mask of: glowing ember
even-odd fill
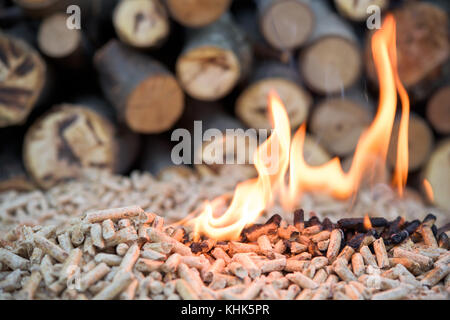
[[[269,112],[273,121],[274,132],[256,151],[254,157],[255,166],[258,172],[258,177],[244,182],[238,185],[230,205],[223,215],[215,216],[217,200],[207,204],[203,212],[194,220],[196,236],[203,234],[218,240],[228,240],[237,239],[245,226],[255,221],[263,211],[269,207],[278,195],[280,202],[286,210],[291,210],[299,204],[299,200],[304,191],[315,191],[326,192],[338,198],[348,198],[357,192],[362,177],[378,166],[380,159],[385,163],[386,156],[396,113],[397,90],[401,98],[402,110],[396,166],[394,176],[394,182],[401,196],[406,181],[408,169],[408,131],[409,103],[408,96],[398,77],[396,61],[395,29],[395,21],[392,15],[387,15],[382,28],[372,36],[372,51],[380,82],[380,90],[378,111],[373,122],[367,131],[362,134],[358,143],[350,170],[345,174],[337,157],[320,166],[314,167],[307,164],[303,156],[303,148],[307,125],[302,125],[295,134],[291,145],[289,120],[282,102],[274,91],[269,96]],[[289,168],[289,180],[287,185],[285,179]]]

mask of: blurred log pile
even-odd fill
[[[376,5],[383,12],[392,11],[397,19],[398,66],[400,77],[410,95],[412,112],[409,130],[409,164],[411,185],[421,189],[425,178],[433,187],[435,205],[450,210],[450,83],[449,6],[447,1],[399,1],[379,0],[357,1],[333,0],[109,0],[0,0],[0,190],[14,189],[28,190],[36,186],[45,189],[80,175],[80,170],[93,167],[124,174],[133,169],[147,170],[156,175],[169,165],[174,142],[170,141],[171,130],[182,127],[193,133],[193,120],[203,120],[203,129],[216,128],[221,131],[239,128],[269,129],[271,125],[267,113],[267,93],[274,88],[285,103],[293,130],[307,122],[306,158],[313,165],[319,165],[337,155],[348,169],[359,137],[370,125],[376,112],[378,81],[371,54],[370,39],[373,32],[366,27],[370,6]],[[184,172],[194,169],[198,174],[215,174],[221,167],[204,163],[180,169]],[[395,164],[397,124],[393,126],[393,136],[387,157],[389,167]],[[77,13],[82,28],[70,29],[68,25],[77,23]]]

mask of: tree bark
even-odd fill
[[[184,95],[174,76],[170,73],[166,67],[149,57],[133,50],[115,40],[111,40],[95,54],[94,62],[100,77],[101,86],[105,95],[118,112],[119,118],[128,125],[131,130],[141,133],[158,133],[170,129],[183,112],[184,104]]]

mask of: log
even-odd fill
[[[256,149],[258,142],[256,136],[256,131],[248,132],[244,124],[234,117],[226,112],[225,108],[217,102],[206,102],[188,98],[186,105],[186,110],[179,122],[178,126],[187,130],[190,134],[192,150],[190,162],[194,164],[196,169],[202,173],[219,173],[223,170],[241,170],[251,177],[255,172],[252,163],[253,157],[253,153]],[[209,128],[223,134],[221,139],[212,138],[210,141],[204,141],[203,136],[199,137],[199,135],[204,134]],[[243,152],[243,148],[246,152],[241,154],[241,164],[236,164],[238,152]],[[218,154],[212,154],[210,151],[214,148],[222,151],[222,155]],[[194,121],[201,121],[201,130],[195,127]],[[227,159],[233,163],[226,164]],[[233,131],[226,132],[229,128]],[[223,161],[223,164],[216,162]]]
[[[331,160],[331,157],[327,151],[319,142],[320,140],[315,137],[310,135],[306,135],[303,148],[303,156],[307,164],[311,166],[319,166],[324,164]]]
[[[111,40],[95,54],[94,63],[99,74],[102,90],[109,101],[117,110],[120,119],[127,124],[131,130],[141,133],[158,133],[170,129],[183,112],[184,104],[184,95],[177,81],[167,68],[152,58],[137,52],[127,47],[116,40]]]
[[[414,171],[422,167],[428,159],[433,149],[434,139],[432,131],[426,121],[416,114],[411,114],[409,121],[408,136],[409,159],[408,164],[408,171]],[[387,156],[388,163],[391,167],[395,167],[397,154],[398,133],[400,121],[397,119],[394,123],[392,131],[390,143]]]
[[[217,20],[228,8],[231,3],[231,0],[166,0],[165,2],[173,19],[185,26],[195,28],[202,27],[210,24]]]
[[[49,15],[58,11],[65,11],[65,10],[69,4],[69,0],[13,0],[19,7],[21,7],[26,14],[34,18],[41,18],[45,16]]]
[[[216,22],[206,27],[188,32],[186,43],[183,50],[176,63],[176,72],[180,83],[184,90],[191,96],[199,100],[212,101],[222,98],[230,92],[239,81],[243,80],[247,76],[251,66],[252,58],[251,47],[244,34],[232,20],[231,15],[224,15]]]
[[[450,210],[450,196],[449,198],[450,190],[450,139],[447,138],[438,145],[431,154],[430,158],[423,171],[423,177],[428,180],[433,190],[434,200],[434,204],[446,210]]]
[[[299,47],[304,44],[314,29],[315,23],[314,14],[307,4],[299,0],[256,0],[259,16],[259,24],[261,32],[268,43],[275,48],[282,50],[291,50]]]
[[[0,142],[0,192],[12,190],[27,192],[32,190],[36,187],[26,172],[22,162],[21,151],[22,143],[21,145],[22,134],[15,129],[10,128],[2,131],[2,136]]]
[[[125,0],[121,0],[114,10],[113,19],[114,28],[120,40],[126,44],[138,48],[150,48],[162,45],[169,35],[170,29],[170,24],[166,10],[159,0],[137,0],[131,1]]]
[[[354,151],[359,140],[360,134],[370,126],[373,116],[367,106],[361,100],[351,97],[335,98],[328,98],[319,103],[314,109],[310,124],[310,131],[314,134],[321,140],[323,145],[331,154],[341,156],[347,156]]]
[[[428,102],[426,110],[426,115],[427,119],[435,130],[439,133],[444,135],[450,133],[450,85],[441,88],[432,96]]]
[[[336,7],[340,15],[352,21],[358,22],[362,22],[366,20],[370,14],[366,10],[371,6],[377,6],[382,11],[389,7],[389,0],[365,0],[361,1],[359,0],[355,1],[341,0],[334,0],[335,7]]]
[[[397,49],[398,71],[401,80],[411,97],[415,100],[421,100],[427,97],[433,87],[433,83],[439,80],[444,66],[448,61],[450,53],[448,26],[448,17],[445,11],[438,7],[429,3],[421,2],[411,2],[393,11],[396,20],[397,28]],[[367,45],[365,51],[366,69],[369,79],[377,85],[378,79],[374,65],[370,45]],[[370,44],[371,33],[369,37],[367,44]]]
[[[254,70],[249,86],[242,91],[236,102],[235,111],[240,120],[248,126],[252,128],[261,129],[271,129],[272,127],[269,117],[268,110],[268,95],[271,90],[275,90],[278,94],[285,105],[290,120],[291,128],[296,128],[306,120],[312,101],[312,96],[300,85],[300,78],[297,72],[292,67],[272,61],[262,63]]]
[[[0,73],[1,77],[0,88],[0,128],[24,123],[33,108],[36,104],[43,91],[46,80],[46,66],[41,56],[24,41],[16,37],[0,33]]]
[[[80,176],[84,168],[98,168],[113,171],[116,161],[115,157],[117,149],[117,145],[114,139],[114,127],[107,117],[82,105],[62,104],[55,107],[38,119],[27,131],[24,141],[24,163],[28,173],[41,188],[47,189],[61,182],[76,178]]]
[[[77,29],[69,29],[66,25],[67,15],[63,13],[57,13],[47,16],[42,22],[38,30],[37,40],[40,51],[45,55],[65,67],[69,66],[73,68],[78,68],[83,67],[86,62],[86,48],[81,30]]]
[[[354,33],[351,26],[334,13],[331,10],[325,2],[321,0],[308,1],[316,17],[316,21],[327,21],[322,23],[317,23],[315,28],[309,39],[307,46],[299,55],[299,61],[300,73],[304,78],[305,83],[315,92],[319,94],[326,94],[337,93],[350,87],[355,84],[361,75],[362,63],[362,55]]]

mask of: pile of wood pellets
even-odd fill
[[[384,218],[346,218],[333,223],[327,217],[321,221],[314,213],[306,221],[303,210],[295,211],[290,222],[278,215],[272,216],[267,222],[250,226],[243,230],[239,241],[217,241],[204,237],[194,242],[194,234],[184,226],[166,225],[163,218],[136,205],[112,209],[89,211],[65,227],[20,225],[9,231],[0,243],[0,299],[141,299],[145,300],[186,299],[295,299],[299,300],[344,299],[358,300],[411,299],[450,299],[450,258],[448,233],[449,225],[437,228],[432,213],[422,220],[406,221],[402,217],[389,221]]]

